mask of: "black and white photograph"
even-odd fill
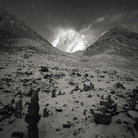
[[[0,0],[0,138],[138,138],[138,0]]]

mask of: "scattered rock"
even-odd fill
[[[43,117],[48,117],[49,116],[49,112],[46,107],[43,111]]]
[[[62,112],[64,110],[62,109],[56,109],[57,112]]]
[[[90,85],[88,85],[84,84],[83,87],[84,92],[85,91],[89,91],[94,89],[94,86],[91,82]]]
[[[56,96],[56,89],[53,89],[51,94],[51,98],[55,98]]]
[[[118,119],[117,121],[116,119],[116,124],[121,124],[122,123],[120,119]]]
[[[137,117],[138,117],[138,112],[130,110],[128,111],[127,112],[128,117],[132,117],[130,118],[134,119]]]
[[[136,103],[134,95],[132,97],[131,95],[129,99],[128,100],[128,104],[130,108],[135,109]]]
[[[40,71],[43,72],[48,72],[50,70],[45,66],[41,66],[41,67]]]
[[[22,132],[16,131],[18,132],[13,132],[11,135],[11,137],[19,138],[23,138],[24,137],[24,133]]]
[[[70,128],[71,127],[71,123],[68,121],[67,123],[62,125],[64,129],[65,128]]]
[[[24,96],[25,95],[31,97],[33,93],[34,89],[30,86],[28,86],[24,88],[22,92]]]
[[[96,111],[98,112],[94,112],[93,117],[94,117],[94,121],[98,124],[102,124],[109,125],[111,122],[112,117],[111,114],[106,114],[108,113],[104,114],[102,112]]]
[[[135,117],[135,122],[134,126],[137,131],[138,131],[138,116],[136,119]]]
[[[115,87],[116,89],[120,88],[121,89],[125,89],[125,87],[119,82],[117,83],[112,87]]]

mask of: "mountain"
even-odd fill
[[[79,50],[85,50],[87,46],[88,45],[86,41],[83,37],[83,36],[76,32],[76,31],[71,30],[69,31],[68,31],[63,34],[58,38],[57,39],[55,45],[55,47],[63,51],[71,53],[75,52]]]
[[[49,53],[58,54],[62,54],[64,53],[60,51],[52,46],[47,40],[42,37],[41,36],[41,35],[36,32],[23,21],[17,18],[12,14],[2,9],[0,9],[0,51],[12,52],[19,51],[31,48],[32,49],[36,51],[41,51]]]
[[[93,44],[88,47],[84,53],[85,56],[91,56],[99,54],[106,54],[113,55],[122,56],[126,58],[133,57],[133,58],[138,56],[137,54],[138,52],[138,34],[127,30],[123,28],[119,27],[113,27],[102,36]]]

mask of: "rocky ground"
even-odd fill
[[[39,102],[41,119],[38,124],[39,134],[40,138],[90,138],[137,138],[138,136],[138,75],[135,75],[130,69],[129,73],[123,71],[115,68],[109,68],[109,69],[99,65],[96,68],[96,64],[91,67],[85,64],[73,56],[68,57],[56,56],[45,54],[40,55],[31,51],[27,52],[21,52],[17,55],[10,55],[5,53],[1,53],[0,58],[0,129],[0,138],[10,138],[13,133],[14,132],[20,131],[24,138],[28,138],[27,133],[28,125],[25,121],[25,117],[34,89],[40,87],[39,98]],[[20,92],[22,95],[23,105],[22,118],[16,118],[15,115],[14,105],[20,96]],[[12,108],[10,107],[11,101],[14,101]]]

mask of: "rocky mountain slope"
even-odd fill
[[[35,50],[45,52],[53,54],[59,54],[64,55],[64,53],[59,50],[55,48],[46,40],[40,36],[41,35],[35,32],[35,31],[22,21],[18,19],[13,15],[2,9],[0,9],[0,50],[1,52],[4,51],[13,53],[14,52],[24,51],[25,49],[30,50],[28,49]]]
[[[85,50],[88,45],[85,39],[78,33],[75,31],[72,30],[68,31],[64,33],[58,38],[57,38],[56,42],[55,47],[63,51],[71,53],[75,52],[79,50]]]
[[[112,28],[97,40],[95,43],[88,47],[84,53],[84,55],[88,56],[92,56],[96,54],[104,54],[104,53],[108,54],[121,56],[127,58],[135,57],[138,58],[138,44],[138,34],[127,30],[120,27],[115,27],[113,28]]]

